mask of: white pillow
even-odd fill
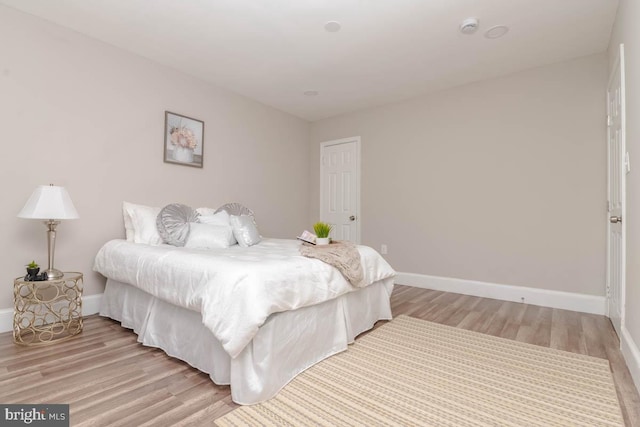
[[[190,232],[185,244],[186,248],[202,249],[223,248],[227,248],[236,243],[231,227],[223,225],[214,225],[192,222],[190,225]]]
[[[134,237],[134,230],[130,212],[130,210],[135,209],[132,207],[139,206],[127,202],[123,202],[122,211],[123,209],[123,216],[125,231],[126,240],[133,243]]]
[[[204,214],[199,211],[203,208],[200,208],[196,210],[200,215],[198,221],[198,222],[206,224],[217,225],[221,225],[230,226],[230,218],[229,214],[225,211],[221,211],[217,213],[213,214],[207,214],[209,213]]]
[[[231,233],[230,245],[238,244],[233,234],[232,229],[230,225],[229,214],[225,211],[221,211],[215,214],[211,213],[207,214],[200,214],[198,221],[199,222],[204,224],[227,227],[229,232]],[[200,209],[209,209],[207,208],[200,208],[196,211],[200,211]]]
[[[159,245],[163,242],[157,230],[156,220],[161,208],[156,207],[152,207],[123,202],[123,215],[125,224],[126,240],[136,243],[141,243],[153,245]]]
[[[261,238],[254,220],[253,216],[243,215],[240,216],[232,215],[230,217],[230,221],[234,236],[238,243],[242,247],[248,247],[256,244],[260,242]]]
[[[200,207],[202,208],[197,208],[196,211],[199,215],[214,215],[216,209],[204,207]]]

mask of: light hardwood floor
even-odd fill
[[[158,426],[181,425],[205,426],[213,424],[213,420],[235,408],[228,386],[215,386],[206,375],[158,350],[140,345],[134,333],[119,326],[117,322],[96,315],[85,318],[84,332],[72,340],[41,348],[20,347],[13,344],[11,333],[0,334],[0,403],[71,403],[71,426]],[[418,318],[515,340],[609,359],[627,426],[640,426],[640,399],[619,350],[619,342],[607,318],[594,315],[408,287],[398,285],[394,290],[392,301],[394,315],[405,314]]]

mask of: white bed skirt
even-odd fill
[[[201,371],[207,373],[216,384],[230,384],[233,401],[240,404],[254,404],[271,398],[299,373],[318,362],[332,355],[345,350],[358,334],[371,328],[379,319],[391,320],[390,296],[393,289],[393,277],[323,303],[290,311],[275,314],[269,317],[252,341],[235,359],[231,359],[211,332],[203,325],[200,313],[188,310],[163,301],[135,287],[108,278],[99,314],[120,321],[123,326],[134,330],[138,335],[138,341],[145,345],[161,348],[169,355],[182,360]]]

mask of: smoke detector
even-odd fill
[[[459,28],[461,33],[466,34],[472,34],[476,32],[478,28],[479,24],[479,22],[477,18],[470,17],[462,21]]]
[[[337,21],[329,21],[325,23],[324,27],[327,32],[336,32],[340,31],[341,27],[341,24]]]
[[[506,26],[502,25],[492,27],[485,32],[485,37],[491,39],[495,39],[504,36],[509,30],[510,29]]]

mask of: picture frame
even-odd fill
[[[204,136],[204,122],[200,120],[175,113],[169,111],[165,111],[164,142],[164,162],[200,168],[203,168]]]

